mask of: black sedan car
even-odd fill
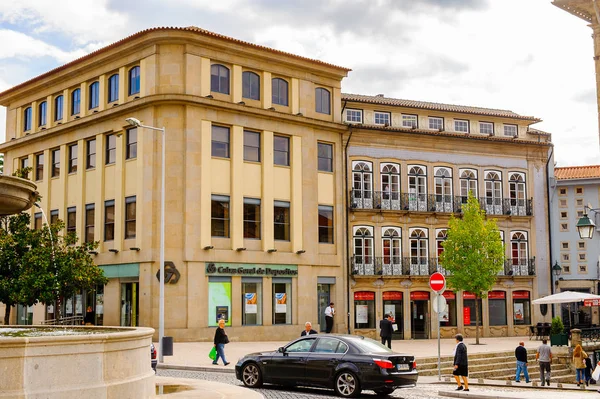
[[[396,388],[415,387],[418,376],[414,356],[396,353],[374,340],[360,336],[326,334],[328,335],[311,335],[297,339],[273,352],[266,352],[249,354],[240,359],[235,367],[236,377],[248,387],[255,388],[267,383],[289,386],[310,386],[334,389],[340,397],[357,397],[363,389],[373,390],[380,395],[390,395]]]

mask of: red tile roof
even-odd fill
[[[587,166],[558,167],[554,169],[556,180],[580,179],[585,179],[600,178],[600,165],[589,165]]]
[[[193,26],[187,27],[156,27],[143,30],[111,44],[105,47],[99,49],[66,64],[60,66],[0,93],[0,97],[17,90],[29,84],[36,82],[64,69],[78,64],[93,57],[124,44],[135,39],[152,32],[162,31],[166,32],[173,31],[182,31],[193,32],[203,36],[207,36],[219,39],[233,43],[247,46],[276,54],[282,55],[305,61],[319,65],[336,69],[345,72],[351,71],[351,69],[343,67],[317,60],[305,57],[244,41],[227,36],[212,32]]]
[[[392,98],[388,98],[381,95],[373,96],[354,94],[342,93],[342,100],[356,102],[375,104],[395,106],[411,108],[426,109],[436,111],[454,112],[481,115],[525,120],[533,122],[540,122],[540,119],[530,116],[523,116],[508,110],[495,109],[467,106],[447,104],[430,102],[407,100]]]

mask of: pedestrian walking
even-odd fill
[[[516,373],[515,382],[520,383],[520,377],[521,373],[523,373],[527,384],[530,382],[528,371],[528,357],[527,350],[524,346],[524,342],[520,341],[519,346],[515,349],[516,365]]]
[[[552,356],[551,347],[547,343],[547,339],[543,339],[542,344],[538,347],[536,355],[536,359],[539,363],[540,369],[540,373],[541,387],[546,383],[547,386],[550,386],[551,371],[551,366]]]
[[[304,336],[308,335],[317,334],[317,331],[314,330],[313,331],[311,322],[308,322],[308,320],[305,324],[305,331],[304,329],[301,333],[301,337]]]
[[[331,333],[333,326],[334,317],[335,313],[334,304],[332,301],[327,308],[325,310],[326,329],[326,333]]]
[[[576,369],[576,379],[577,387],[585,383],[585,371],[586,367],[585,360],[588,356],[586,352],[582,349],[581,345],[577,344],[573,352],[573,363]]]
[[[585,376],[586,386],[589,386],[589,383],[592,377],[591,376],[593,370],[592,367],[592,363],[590,357],[588,356],[585,360],[586,367],[585,370]]]
[[[224,346],[230,342],[224,328],[225,326],[225,320],[219,319],[218,326],[215,332],[214,341],[214,345],[217,351],[217,356],[212,364],[217,366],[219,357],[221,358],[225,366],[230,364],[225,357]]]
[[[384,346],[387,342],[387,347],[391,349],[391,340],[393,332],[393,324],[391,320],[390,314],[385,314],[383,319],[380,322],[380,332],[381,342]]]
[[[467,350],[466,346],[463,342],[463,336],[460,334],[455,335],[456,343],[457,343],[454,352],[454,360],[453,365],[454,369],[453,374],[456,381],[458,385],[457,391],[463,390],[465,391],[469,391],[468,382],[468,363]],[[464,384],[461,384],[461,376]]]

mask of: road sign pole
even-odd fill
[[[440,319],[440,315],[441,309],[438,302],[437,323],[437,331],[438,351],[438,381],[441,381],[441,352],[440,333],[441,326]],[[436,298],[436,302],[438,300],[437,296]],[[439,293],[438,296],[440,295]]]
[[[440,315],[444,309],[440,305],[440,297],[445,290],[446,286],[446,280],[443,274],[436,272],[430,276],[429,283],[430,288],[437,294],[435,298],[436,303],[437,317],[437,329],[438,351],[438,380],[441,381],[441,351],[440,328],[441,330]]]

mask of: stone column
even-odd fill
[[[571,329],[571,346],[574,347],[575,347],[582,344],[581,334],[581,330],[579,329]]]

